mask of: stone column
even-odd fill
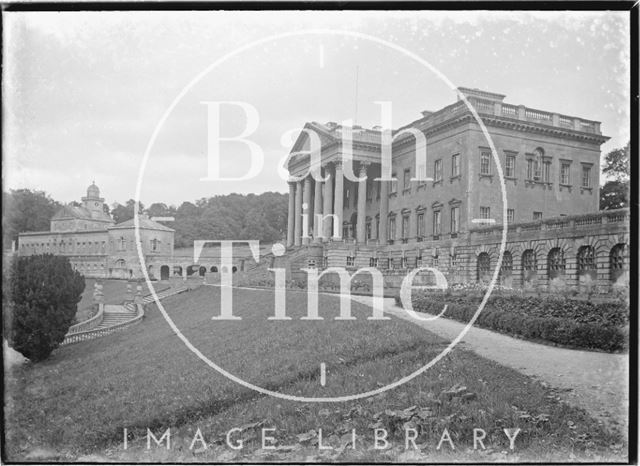
[[[356,238],[358,243],[363,244],[366,242],[366,207],[367,169],[369,165],[368,163],[361,163],[359,172],[358,191],[357,213]]]
[[[288,216],[287,239],[287,247],[291,247],[294,243],[295,225],[295,183],[289,182]]]
[[[323,216],[324,218],[322,226],[323,230],[323,240],[328,241],[332,236],[332,229],[333,223],[331,215],[333,212],[333,182],[334,176],[329,174],[329,168],[325,167],[325,177],[329,176],[327,180],[324,183],[323,212]]]
[[[344,183],[342,162],[340,161],[335,162],[335,184],[334,205],[334,233],[333,237],[338,240],[342,239],[343,215],[344,187]]]
[[[314,209],[313,220],[314,242],[317,243],[321,242],[323,234],[322,227],[322,223],[319,219],[322,215],[323,206],[322,201],[322,183],[319,179],[315,179],[314,194]],[[320,178],[322,174],[321,172],[321,168],[318,168],[318,178]]]
[[[294,226],[294,245],[298,247],[301,243],[302,229],[302,187],[303,189],[302,181],[298,181],[296,185],[295,201]]]
[[[309,228],[311,220],[310,210],[311,202],[311,177],[307,176],[304,181],[303,202],[303,208],[302,212],[307,215],[308,222],[306,226],[302,222],[302,245],[309,245]]]
[[[388,238],[387,230],[388,220],[389,198],[388,196],[389,182],[380,180],[380,212],[379,245],[386,245]]]

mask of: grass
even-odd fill
[[[236,457],[220,443],[228,429],[257,421],[275,429],[279,445],[297,443],[297,435],[322,427],[328,442],[336,442],[354,427],[360,436],[361,449],[343,451],[340,460],[389,461],[388,453],[371,450],[376,412],[431,406],[434,416],[417,424],[421,434],[417,442],[428,444],[429,462],[437,458],[491,462],[509,448],[502,428],[521,428],[514,453],[508,452],[509,458],[545,461],[578,459],[601,461],[624,459],[619,436],[606,431],[583,411],[559,402],[554,392],[525,376],[458,348],[424,374],[399,388],[374,397],[346,403],[300,403],[264,396],[238,385],[205,366],[175,336],[153,305],[142,323],[123,332],[56,350],[47,362],[17,368],[6,377],[6,449],[9,459],[19,460],[35,446],[49,446],[66,459],[93,451],[121,461],[212,461],[222,458],[246,459],[261,453],[255,429],[247,429],[245,448]],[[355,321],[336,321],[340,300],[334,296],[320,296],[320,309],[325,321],[300,321],[306,309],[306,294],[288,292],[287,309],[291,321],[268,321],[266,317],[273,314],[273,292],[234,290],[234,308],[242,321],[212,321],[211,316],[219,314],[219,288],[203,287],[162,301],[175,322],[195,346],[222,367],[250,382],[285,393],[303,396],[336,396],[374,389],[410,373],[439,353],[449,342],[402,320],[368,321],[369,310],[363,305],[351,303]],[[146,427],[158,433],[171,426],[174,448],[144,451]],[[468,402],[443,399],[439,405],[432,400],[458,383],[477,396]],[[195,429],[199,427],[212,447],[196,455],[188,449]],[[489,452],[472,452],[472,428],[486,429]],[[452,433],[457,451],[435,451],[435,446],[445,426]],[[403,447],[402,426],[391,418],[380,421],[388,429],[394,445]],[[326,453],[305,447],[286,453],[296,461]],[[329,369],[325,388],[319,384],[319,365],[324,361]],[[123,427],[130,431],[130,450],[122,451]]]

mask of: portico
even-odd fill
[[[287,246],[291,247],[333,241],[363,243],[374,241],[386,244],[386,236],[374,237],[372,229],[367,230],[366,219],[377,215],[381,218],[387,219],[388,202],[381,202],[378,209],[371,201],[371,193],[375,191],[379,193],[387,190],[386,183],[374,179],[380,177],[380,131],[353,128],[351,148],[343,146],[341,127],[308,122],[304,130],[314,131],[321,139],[320,157],[313,158],[310,154],[310,139],[307,131],[303,131],[292,149],[288,168],[292,177],[288,184],[290,196],[288,218]],[[352,235],[346,238],[344,234],[344,227],[351,227]],[[356,221],[353,225],[348,221],[355,216]],[[387,232],[385,227],[379,232]]]

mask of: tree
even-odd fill
[[[166,204],[162,203],[152,203],[146,211],[146,212],[149,217],[163,217],[172,216],[173,214],[170,209]]]
[[[628,207],[629,203],[630,171],[630,142],[623,148],[615,149],[606,154],[604,161],[603,175],[614,178],[606,182],[600,191],[600,210],[607,210]]]
[[[129,199],[124,206],[118,203],[114,203],[112,207],[113,207],[111,212],[114,220],[117,224],[124,222],[133,218],[134,214],[136,201],[132,199]],[[139,203],[139,211],[142,212],[144,211],[144,205],[141,203]]]
[[[48,231],[50,227],[50,220],[56,212],[62,205],[52,199],[44,191],[32,191],[28,189],[17,189],[3,194],[3,247],[7,248],[11,247],[11,242],[18,239],[19,232],[42,231]]]
[[[79,272],[73,270],[67,257],[48,254],[30,256],[14,257],[11,268],[8,318],[5,327],[5,334],[10,346],[32,361],[40,361],[46,359],[62,342],[77,312],[77,305],[81,298],[85,285],[85,280]]]

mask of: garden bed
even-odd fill
[[[517,294],[492,295],[474,325],[530,340],[549,342],[555,344],[575,348],[599,350],[610,352],[619,352],[628,349],[629,305],[623,301],[602,302],[598,303],[555,296],[521,296]],[[447,304],[446,317],[462,322],[468,322],[476,312],[484,296],[480,293],[451,292],[445,293],[415,292],[412,298],[413,310],[437,315]]]

